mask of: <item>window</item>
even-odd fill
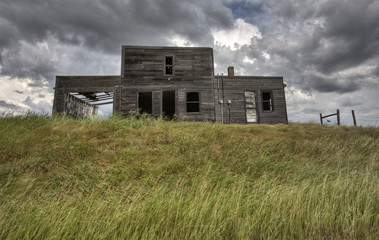
[[[173,73],[173,57],[171,56],[166,56],[165,59],[165,74],[168,75],[172,75]]]
[[[269,91],[265,91],[267,92],[262,92],[262,99],[263,107],[263,111],[273,111],[272,100],[272,93]]]
[[[257,122],[257,117],[255,99],[255,92],[252,92],[246,91],[245,94],[246,116],[246,122],[249,123],[253,123]]]
[[[187,92],[187,111],[188,113],[193,112],[200,112],[200,109],[199,92]]]
[[[139,92],[138,95],[138,109],[140,114],[146,113],[148,114],[152,114],[152,92]]]

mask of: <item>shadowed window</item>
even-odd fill
[[[168,75],[172,75],[173,73],[173,57],[171,56],[166,56],[165,59],[165,74]]]
[[[262,92],[262,98],[263,110],[266,111],[273,111],[272,102],[272,93],[268,91],[269,92]]]
[[[199,96],[199,92],[187,92],[187,112],[200,112],[200,105]]]
[[[141,114],[143,113],[152,114],[152,92],[139,92],[138,95],[138,105],[139,113]]]

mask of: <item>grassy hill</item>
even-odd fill
[[[0,117],[0,239],[268,239],[347,239],[351,238],[379,239],[379,128],[323,126],[312,124],[268,125],[223,125],[206,123],[170,122],[145,118],[137,120],[114,117],[104,121],[96,120],[75,120],[30,115],[22,117]]]

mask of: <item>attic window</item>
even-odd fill
[[[172,75],[173,73],[173,57],[171,56],[166,56],[165,59],[165,74],[168,75]]]
[[[188,113],[193,112],[200,112],[200,103],[199,92],[187,92],[187,111]]]
[[[262,92],[262,97],[263,111],[273,111],[272,100],[272,93],[269,91],[265,91],[267,92]]]

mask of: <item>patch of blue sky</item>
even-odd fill
[[[233,16],[234,20],[239,18],[244,19],[246,23],[247,22],[258,27],[262,33],[262,30],[264,33],[264,26],[263,21],[265,14],[262,2],[258,3],[254,3],[246,1],[233,1],[231,2],[225,2],[224,5],[230,9],[231,9]]]

